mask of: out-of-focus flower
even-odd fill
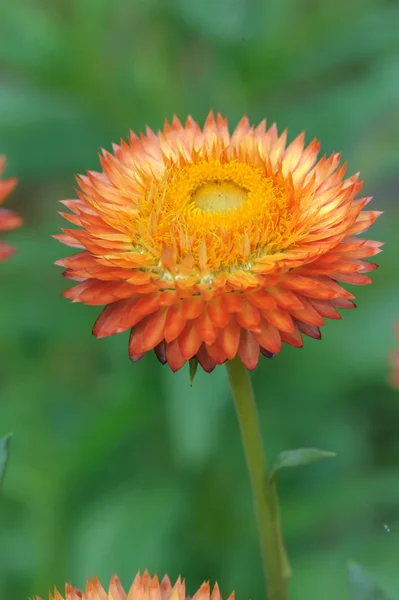
[[[88,579],[85,591],[80,591],[70,585],[66,585],[64,598],[56,589],[54,595],[49,595],[49,600],[186,600],[185,582],[179,578],[173,586],[166,575],[159,584],[157,576],[151,578],[147,570],[142,577],[139,572],[129,590],[125,592],[117,576],[113,576],[110,583],[108,593],[102,587],[97,577],[92,580]],[[191,596],[191,600],[222,600],[217,583],[211,592],[209,583],[204,582],[194,596]],[[234,600],[234,592],[229,596],[228,600]],[[38,596],[35,600],[41,600]]]
[[[345,165],[339,167],[340,155],[323,156],[317,163],[319,144],[315,140],[305,148],[303,133],[286,147],[286,132],[279,136],[275,124],[267,130],[264,121],[254,129],[244,116],[231,136],[226,119],[209,114],[203,129],[189,116],[184,127],[176,117],[157,134],[148,129],[146,135],[131,135],[128,142],[113,146],[114,154],[104,151],[101,159],[102,173],[90,172],[78,178],[80,199],[63,201],[73,214],[60,213],[80,229],[66,229],[57,237],[64,243],[84,251],[57,262],[66,268],[65,276],[79,283],[63,294],[75,302],[106,306],[94,326],[93,333],[100,338],[131,329],[129,355],[134,362],[153,349],[161,362],[168,363],[175,372],[194,356],[206,371],[237,355],[248,369],[254,369],[261,353],[268,356],[279,351],[283,342],[299,348],[303,345],[302,334],[318,339],[325,318],[340,319],[339,308],[353,308],[354,296],[338,283],[365,284],[371,281],[365,274],[377,266],[363,259],[378,253],[381,243],[356,237],[373,223],[380,213],[363,209],[371,198],[355,198],[362,186],[357,174],[344,180]]]
[[[22,219],[17,214],[10,210],[2,208],[0,208],[0,232],[8,231],[19,227],[22,223]],[[0,180],[0,204],[2,203],[15,187],[17,182],[16,178],[10,178],[5,180]],[[12,247],[0,240],[0,260],[3,260],[9,257],[14,251]],[[4,155],[0,155],[0,177],[1,177],[5,167],[6,160]]]
[[[390,362],[392,369],[390,376],[390,382],[393,387],[399,388],[399,348],[391,352]],[[396,334],[397,340],[399,343],[399,321],[396,326]]]

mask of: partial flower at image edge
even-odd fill
[[[395,336],[397,344],[396,349],[391,352],[390,357],[390,363],[391,369],[389,377],[389,382],[395,389],[399,389],[399,320],[395,327]]]
[[[14,212],[8,209],[0,208],[0,231],[1,233],[9,231],[19,227],[22,225],[22,219]],[[13,190],[17,183],[17,178],[7,178],[9,179],[0,179],[0,204],[2,204]],[[0,260],[5,260],[16,251],[14,248],[0,239]],[[6,158],[4,155],[0,155],[0,178],[1,178],[6,164]]]
[[[160,583],[157,576],[151,577],[147,569],[142,576],[139,572],[136,576],[128,592],[125,592],[117,576],[112,577],[109,585],[108,592],[103,588],[98,578],[88,579],[85,590],[81,591],[67,584],[65,587],[65,594],[64,598],[56,589],[53,595],[49,593],[49,600],[93,600],[94,598],[100,600],[186,600],[187,597],[193,600],[223,600],[217,584],[211,589],[209,582],[204,582],[195,594],[190,596],[186,596],[186,582],[179,577],[174,585],[171,584],[169,577],[165,575]],[[227,600],[234,600],[234,593],[232,593]],[[34,600],[43,600],[37,596]]]

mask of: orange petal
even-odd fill
[[[181,353],[179,344],[177,339],[175,339],[169,343],[167,343],[166,348],[166,355],[167,361],[171,369],[175,372],[181,368],[185,364],[186,360]]]
[[[94,577],[92,582],[88,581],[86,585],[86,594],[87,600],[108,600],[108,595],[105,591],[101,585],[97,576]]]
[[[143,271],[137,270],[133,270],[130,274],[128,280],[129,283],[137,286],[142,285],[149,282],[153,278],[151,278],[150,274]]]
[[[176,303],[178,299],[177,297],[177,293],[175,291],[171,290],[165,290],[159,294],[159,306],[171,306],[171,305]]]
[[[238,323],[244,328],[251,330],[257,330],[260,320],[260,313],[258,309],[248,302],[244,300],[241,311],[236,314],[236,318]]]
[[[296,168],[302,155],[304,147],[304,142],[305,134],[301,133],[287,148],[284,154],[282,162],[282,169],[285,176]]]
[[[182,301],[182,314],[183,318],[187,319],[194,319],[198,317],[201,313],[203,309],[204,304],[203,299],[199,296],[193,296],[189,298],[184,298]]]
[[[300,331],[308,336],[313,338],[316,339],[321,339],[321,333],[319,327],[314,325],[309,325],[309,324],[298,321],[297,324]]]
[[[130,354],[130,356],[129,357],[132,362],[135,363],[139,362],[145,355],[146,354],[144,351],[143,353],[135,354]]]
[[[341,297],[350,299],[354,299],[354,295],[346,290],[340,285],[329,276],[319,276],[316,281],[325,287],[327,287],[334,293],[330,299]]]
[[[145,318],[144,342],[140,351],[141,352],[145,352],[152,349],[160,343],[164,338],[164,334],[166,318],[169,309],[165,307],[160,309],[156,312]]]
[[[182,310],[181,303],[170,306],[166,319],[165,328],[165,339],[167,343],[171,342],[177,338],[183,330],[186,324],[186,320],[182,315]]]
[[[297,295],[292,291],[288,289],[277,286],[274,286],[268,289],[268,291],[275,300],[280,307],[288,310],[302,308],[303,306]]]
[[[141,312],[137,312],[137,302],[142,299],[136,297],[131,299],[121,300],[115,303],[106,306],[96,321],[93,328],[93,334],[98,338],[104,337],[124,331],[131,328],[144,318],[142,305]],[[153,298],[145,304],[147,310],[154,311],[158,308],[156,300],[157,299]]]
[[[330,277],[346,283],[358,285],[363,285],[372,283],[372,279],[360,273],[330,273]]]
[[[295,291],[296,292],[311,297],[322,299],[328,299],[334,297],[335,293],[333,289],[329,286],[325,285],[319,280],[310,277],[306,277],[292,273],[281,281],[281,285]]]
[[[200,587],[198,591],[196,592],[192,598],[192,600],[210,600],[210,587],[209,582],[204,582]]]
[[[230,318],[230,314],[225,310],[221,297],[219,296],[208,303],[207,308],[210,317],[212,321],[216,326],[221,328],[226,327],[229,322]]]
[[[159,307],[159,295],[158,291],[153,293],[140,295],[135,300],[134,306],[134,310],[138,313],[144,316],[150,314]]]
[[[280,308],[268,310],[261,311],[263,316],[271,325],[282,331],[291,332],[294,330],[294,324],[289,312],[285,310]]]
[[[303,341],[302,336],[296,324],[294,331],[290,333],[281,331],[280,334],[281,338],[283,342],[297,348],[299,348],[303,347]]]
[[[210,357],[207,351],[205,344],[202,344],[197,353],[196,356],[202,368],[208,373],[212,372],[214,369],[216,365],[215,361]]]
[[[161,592],[165,593],[165,592],[169,593],[172,589],[172,586],[169,578],[166,574],[162,580],[160,585],[161,589]],[[176,582],[176,586],[180,586],[181,584],[184,588],[184,581],[182,585],[181,583],[180,575]],[[185,599],[185,594],[183,596]]]
[[[253,370],[257,366],[259,359],[259,354],[260,350],[258,341],[255,338],[251,332],[241,328],[240,344],[237,353],[241,361],[248,370]]]
[[[345,249],[341,251],[346,258],[350,258],[355,259],[364,258],[372,256],[382,251],[381,247],[383,242],[379,242],[371,240],[356,240],[359,242],[363,242],[361,246],[354,246],[353,248]],[[344,242],[339,246],[342,246],[348,240],[344,240]]]
[[[338,308],[356,308],[356,304],[346,298],[334,298],[331,302],[332,305]]]
[[[265,290],[256,290],[258,291],[248,292],[244,295],[247,301],[257,308],[266,310],[267,309],[271,309],[276,308],[277,305],[275,299]]]
[[[227,360],[227,356],[224,350],[219,343],[217,339],[213,344],[205,344],[206,349],[210,357],[214,360],[216,364],[222,364]]]
[[[221,329],[220,334],[219,332],[218,340],[228,359],[232,359],[237,353],[239,343],[240,339],[240,326],[236,320],[233,316],[227,326]]]
[[[115,575],[113,575],[111,579],[110,585],[109,592],[108,596],[112,598],[114,600],[126,600],[126,594],[120,582],[119,578]]]
[[[65,588],[66,596],[65,600],[81,600],[82,596],[83,596],[82,592],[78,590],[70,585],[66,585]],[[57,597],[57,592],[56,590],[55,596]]]
[[[131,330],[129,341],[129,355],[135,362],[135,357],[142,354],[146,352],[145,347],[145,328],[146,324],[145,320],[143,320]]]
[[[197,329],[194,321],[188,321],[185,326],[183,330],[180,334],[178,338],[179,345],[181,353],[184,359],[188,360],[195,356],[201,345],[202,341]]]
[[[261,332],[253,332],[253,335],[258,342],[259,342],[260,346],[268,350],[273,353],[278,353],[281,348],[281,337],[277,328],[272,325],[266,321],[261,321]]]
[[[225,294],[222,298],[223,303],[225,307],[228,312],[233,312],[237,313],[237,312],[241,311],[243,300],[242,294],[238,292],[230,292],[232,293]]]
[[[300,297],[302,304],[303,302],[304,308],[302,309],[296,309],[291,311],[292,316],[299,320],[307,323],[311,325],[320,326],[324,324],[324,320],[317,311],[310,303],[306,298]]]
[[[208,344],[213,343],[217,337],[218,329],[209,316],[209,312],[205,309],[199,317],[195,321],[198,332],[202,340]]]
[[[378,211],[361,211],[358,216],[355,223],[346,231],[346,235],[349,236],[355,235],[359,233],[363,232],[369,228],[382,213]]]
[[[332,305],[330,301],[326,300],[327,301],[312,299],[308,300],[311,304],[322,317],[338,320],[342,318],[338,312]]]
[[[166,354],[166,344],[165,340],[162,340],[154,349],[155,354],[161,364],[165,365],[167,361]]]

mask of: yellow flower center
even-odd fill
[[[293,193],[292,184],[280,175],[268,175],[264,163],[252,164],[234,159],[206,157],[190,162],[171,163],[159,180],[151,182],[140,205],[140,226],[135,228],[134,243],[136,250],[143,246],[154,255],[161,256],[161,251],[164,246],[173,249],[177,266],[190,255],[193,265],[202,275],[245,268],[251,260],[257,257],[275,253],[283,248],[289,238]]]

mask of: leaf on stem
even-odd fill
[[[350,594],[350,600],[389,600],[388,596],[385,593],[372,579],[363,566],[351,561],[348,565],[349,584]]]
[[[336,453],[315,448],[300,448],[300,449],[284,451],[278,455],[270,476],[271,479],[276,476],[278,471],[284,468],[290,468],[302,466],[328,458],[332,458],[336,456]]]
[[[8,434],[1,438],[0,439],[0,490],[1,490],[4,479],[6,469],[9,455],[10,443],[12,435]]]

